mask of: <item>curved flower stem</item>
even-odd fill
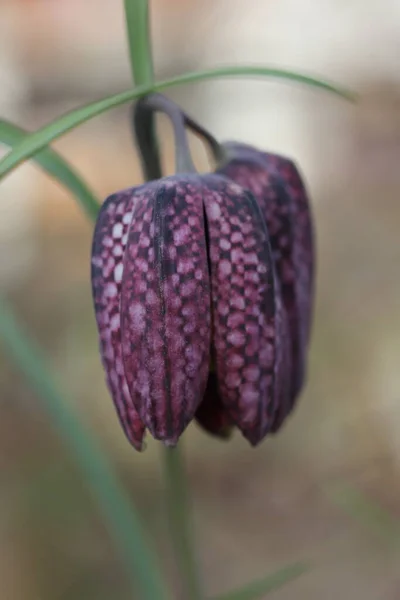
[[[152,93],[138,100],[134,107],[133,118],[133,123],[136,141],[138,147],[140,151],[144,174],[147,179],[154,179],[162,176],[160,158],[156,139],[152,135],[154,124],[154,117],[156,112],[160,112],[166,115],[171,122],[175,138],[175,171],[180,174],[187,173],[196,173],[196,169],[192,160],[185,127],[185,120],[184,115],[179,106],[161,94],[156,93]]]
[[[186,600],[203,600],[204,596],[201,588],[197,562],[193,545],[192,526],[189,512],[190,506],[182,456],[180,448],[164,448],[164,468],[166,480],[167,505],[170,528],[176,559],[179,569],[179,574],[181,578],[182,596]]]
[[[143,171],[148,181],[162,177],[159,148],[154,134],[155,128],[155,112],[161,112],[168,116],[172,124],[175,137],[175,156],[176,172],[180,173],[189,172],[196,172],[191,156],[185,127],[189,129],[204,141],[210,150],[212,157],[218,165],[225,161],[225,152],[223,147],[214,136],[183,111],[176,103],[160,93],[151,93],[139,99],[134,106],[132,120],[135,139],[140,151]]]
[[[140,101],[134,104],[132,112],[133,135],[135,143],[137,147],[142,168],[144,179],[148,181],[159,179],[162,177],[162,169],[159,148],[156,136],[155,117],[153,111],[146,109]]]
[[[213,135],[209,132],[202,126],[195,121],[189,116],[185,113],[183,113],[185,125],[206,143],[210,149],[213,157],[217,164],[223,163],[225,159],[225,154],[223,148]]]

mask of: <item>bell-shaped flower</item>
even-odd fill
[[[235,424],[253,445],[275,428],[280,414],[290,403],[292,373],[289,328],[282,300],[281,282],[276,272],[267,225],[253,194],[222,175],[183,174],[165,178],[112,195],[103,204],[95,227],[92,254],[92,286],[101,353],[108,386],[127,437],[137,449],[141,448],[145,429],[168,445],[174,445],[195,415],[202,425],[217,434],[225,433]]]

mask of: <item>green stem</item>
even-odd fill
[[[183,467],[178,450],[165,449],[165,471],[167,490],[167,499],[171,524],[171,531],[175,548],[176,556],[180,571],[180,576],[185,582],[187,589],[185,600],[202,600],[198,580],[189,524],[186,487]],[[154,77],[150,37],[148,0],[125,0],[125,10],[130,50],[131,67],[136,85],[144,87],[153,85]],[[147,113],[149,130],[144,137],[145,147],[153,148],[154,156],[158,157],[158,150],[155,144],[154,120]],[[154,162],[155,177],[161,176],[159,162]]]
[[[179,447],[174,448],[164,448],[164,468],[166,480],[167,504],[172,541],[175,549],[175,554],[182,586],[182,597],[186,600],[202,600],[204,596],[202,592],[193,542],[192,529],[188,492],[182,455]]]
[[[128,39],[130,58],[130,62],[133,80],[136,86],[151,86],[154,82],[154,70],[152,52],[149,6],[148,0],[124,0],[125,12],[125,17]],[[145,144],[147,148],[154,148],[158,154],[158,146],[156,136],[156,128],[154,118],[149,118],[147,123],[142,126],[146,127],[145,138]],[[154,170],[156,175],[147,179],[157,179],[161,177],[161,166],[154,161]]]
[[[154,82],[154,77],[149,20],[149,9],[148,0],[124,0],[125,10],[125,16],[129,47],[131,69],[134,82],[137,86],[144,85],[150,85]]]
[[[70,401],[59,393],[58,388],[46,366],[39,348],[27,336],[19,326],[13,313],[0,297],[0,337],[16,365],[22,370],[36,392],[46,411],[74,454],[88,484],[91,488],[118,544],[131,580],[132,595],[148,600],[166,600],[167,594],[156,561],[148,545],[140,520],[127,495],[114,475],[112,467],[96,441],[75,416],[70,406]]]

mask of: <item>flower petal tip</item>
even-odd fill
[[[202,186],[197,177],[168,178],[160,181],[156,190],[152,189],[135,205],[125,253],[121,297],[122,345],[125,372],[130,394],[142,420],[153,436],[165,443],[175,444],[193,417],[204,393],[208,374],[211,338],[210,325],[210,291],[203,209],[201,198]]]

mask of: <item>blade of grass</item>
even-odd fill
[[[153,85],[154,81],[154,72],[151,41],[151,34],[149,10],[149,0],[124,0],[126,26],[129,44],[131,69],[134,83],[138,86],[144,85],[149,86]],[[153,148],[158,148],[158,142],[156,132],[156,124],[153,118],[148,119],[145,127],[146,135],[146,139]],[[161,178],[161,169],[156,167],[157,175],[153,179]],[[134,134],[134,141],[137,146],[137,141]],[[139,155],[143,154],[139,148]]]
[[[247,77],[276,78],[300,83],[330,92],[348,100],[354,101],[355,97],[351,92],[326,81],[306,75],[289,71],[265,67],[244,67],[226,67],[184,74],[149,86],[140,86],[135,89],[123,92],[74,110],[64,115],[28,136],[0,161],[0,177],[4,176],[17,167],[20,163],[29,158],[53,141],[84,122],[112,108],[140,97],[154,90],[161,90],[180,85],[218,78],[235,77]]]
[[[41,400],[45,410],[74,454],[88,484],[91,488],[121,552],[132,584],[132,595],[147,600],[165,600],[167,596],[155,558],[149,547],[138,515],[125,492],[114,475],[113,470],[96,441],[75,416],[67,399],[63,397],[46,366],[39,348],[27,336],[19,326],[13,312],[0,297],[0,338],[10,357],[21,370]]]
[[[100,204],[98,200],[85,183],[67,162],[53,150],[46,148],[32,158],[49,175],[65,186],[77,199],[79,204],[91,219],[96,219]],[[29,133],[21,128],[5,120],[0,120],[0,142],[12,148],[21,143]]]
[[[262,600],[266,595],[279,589],[288,583],[293,581],[308,571],[307,565],[301,563],[297,563],[286,567],[262,579],[256,581],[238,590],[217,597],[212,600]]]
[[[395,548],[400,549],[400,521],[395,518],[387,511],[357,488],[347,484],[342,484],[328,490],[328,495],[332,501],[350,516],[356,520],[373,533]]]
[[[149,9],[147,0],[124,0],[125,10],[125,16],[129,46],[130,61],[132,70],[133,80],[136,85],[150,85],[154,80],[149,21]]]

